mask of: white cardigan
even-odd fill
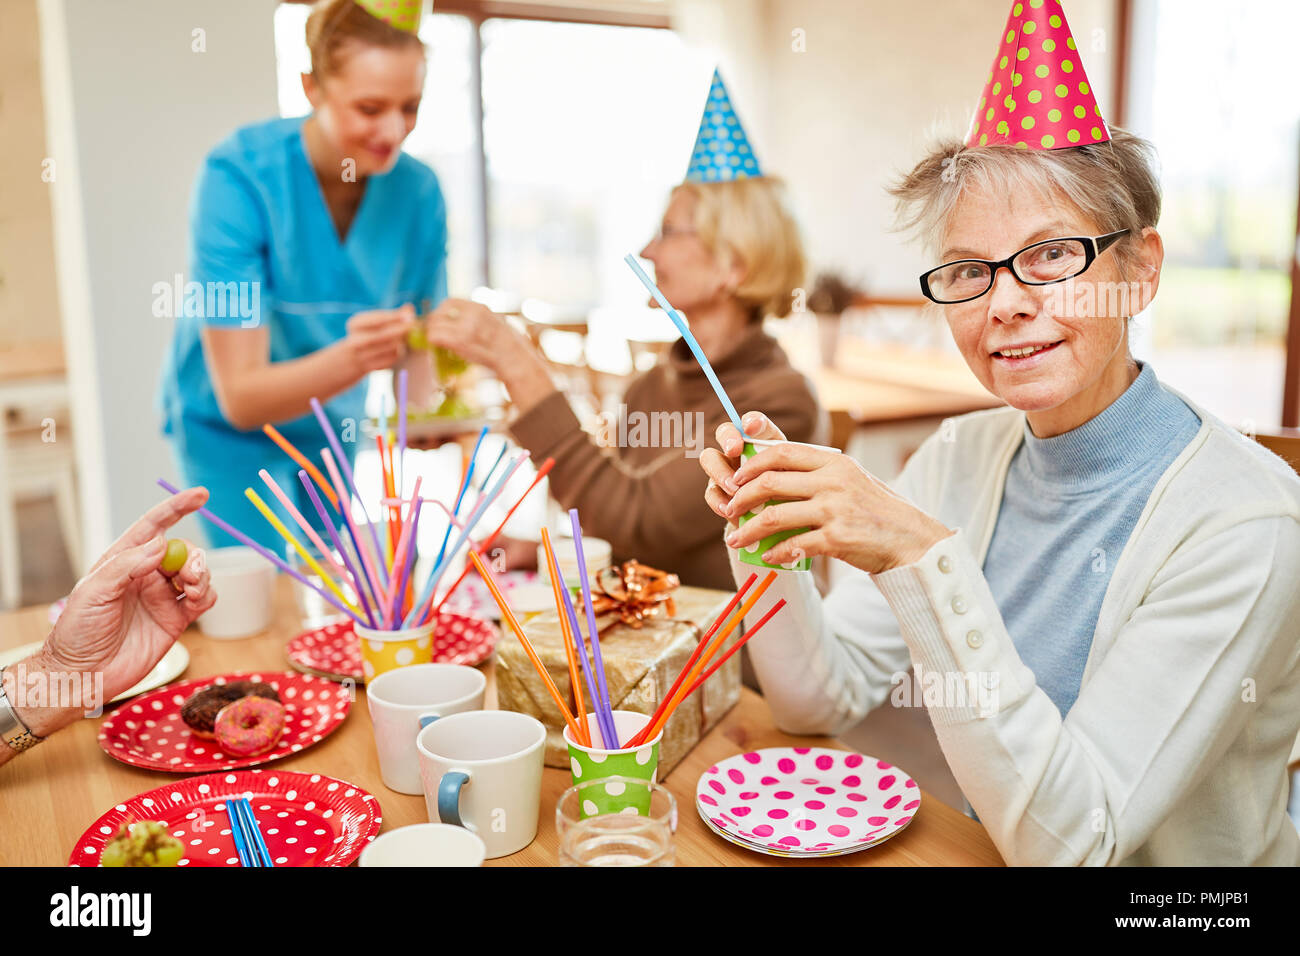
[[[958,417],[927,439],[890,487],[958,533],[938,543],[920,561],[874,576],[849,567],[823,601],[807,572],[781,572],[752,618],[783,596],[789,603],[748,645],[754,668],[778,727],[796,734],[839,734],[889,699],[902,697],[896,676],[914,666],[922,687],[948,687],[946,698],[925,702],[955,780],[1009,864],[1298,865],[1300,837],[1287,815],[1287,760],[1300,728],[1300,480],[1285,462],[1176,392],[1202,419],[1201,429],[1158,481],[1111,575],[1076,703],[1064,720],[1016,652],[982,572],[1011,459],[1022,440],[1025,414],[1009,407]],[[754,571],[730,555],[737,584]]]

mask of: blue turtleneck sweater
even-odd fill
[[[1150,364],[1139,363],[1140,375],[1105,411],[1071,431],[1049,438],[1036,438],[1026,422],[1023,442],[1012,460],[993,537],[982,569],[1017,651],[1064,718],[1077,698],[1101,606],[1113,569],[1158,479],[1198,431],[1201,419],[1178,397],[1161,386]]]

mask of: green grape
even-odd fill
[[[101,865],[107,867],[157,867],[176,866],[184,854],[184,845],[168,833],[166,825],[155,821],[142,821],[128,825],[123,824],[116,835],[107,843],[100,859]]]
[[[466,371],[469,367],[469,363],[451,350],[441,347],[432,347],[436,372],[441,381],[445,381]]]
[[[178,573],[184,565],[188,556],[187,546],[181,539],[168,539],[166,547],[166,551],[160,566],[160,570],[165,573],[171,575]]]
[[[466,418],[473,417],[475,411],[465,400],[455,393],[449,393],[434,412],[435,417],[446,418]]]
[[[407,341],[408,348],[413,351],[428,350],[430,346],[423,326],[418,324],[408,332]]]
[[[125,834],[125,825],[115,837],[108,841],[101,855],[100,864],[104,867],[123,867],[128,866],[128,851],[129,837]]]

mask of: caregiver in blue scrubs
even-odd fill
[[[182,485],[209,489],[209,509],[279,553],[285,544],[243,495],[249,485],[271,501],[257,472],[264,467],[310,519],[316,514],[297,477],[298,467],[260,429],[269,422],[314,462],[326,442],[308,400],[319,397],[350,458],[359,446],[368,375],[410,362],[415,396],[427,380],[427,351],[419,364],[406,353],[406,336],[416,323],[414,304],[446,298],[444,200],[434,171],[399,149],[415,124],[425,79],[425,51],[414,30],[419,15],[378,0],[322,0],[306,23],[313,71],[302,78],[313,112],[305,118],[277,119],[237,129],[207,156],[192,198],[189,294],[177,326],[161,384],[163,428],[173,447]],[[224,532],[204,522],[213,545],[235,543]]]

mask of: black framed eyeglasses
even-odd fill
[[[1126,229],[1097,237],[1073,237],[1050,239],[1031,244],[1002,261],[964,259],[946,263],[923,274],[920,278],[922,293],[931,301],[941,304],[955,304],[979,298],[991,290],[998,270],[1005,266],[1019,282],[1028,285],[1046,285],[1066,281],[1085,272],[1097,257],[1131,231]]]

